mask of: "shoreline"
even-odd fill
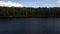
[[[31,17],[0,17],[0,19],[7,19],[10,18],[8,19],[19,18],[60,18],[60,17],[33,17],[29,16]]]

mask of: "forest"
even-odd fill
[[[60,17],[60,7],[49,7],[51,8],[44,7],[40,8],[42,7],[35,8],[31,7],[21,7],[23,8],[19,7],[1,7],[0,5],[0,17],[40,17],[38,18],[43,17],[55,17],[53,18],[58,17]]]

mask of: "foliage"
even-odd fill
[[[6,17],[60,17],[60,8],[58,7],[49,8],[45,7],[39,8],[41,7],[37,8],[27,7],[20,8],[22,7],[0,7],[0,17],[3,17],[1,16]]]

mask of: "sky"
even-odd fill
[[[5,3],[5,6],[7,3],[12,6],[12,5],[14,6],[14,5],[18,5],[18,7],[21,5],[22,7],[60,7],[60,0],[0,0],[0,1],[2,1],[2,2],[0,2],[1,3],[0,6],[2,3]],[[9,3],[10,2],[10,4]],[[13,5],[13,4],[15,4]]]

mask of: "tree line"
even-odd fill
[[[44,7],[40,8],[42,7],[35,8],[31,7],[21,7],[23,8],[19,7],[0,7],[0,17],[60,17],[60,7],[49,7],[51,8]]]

